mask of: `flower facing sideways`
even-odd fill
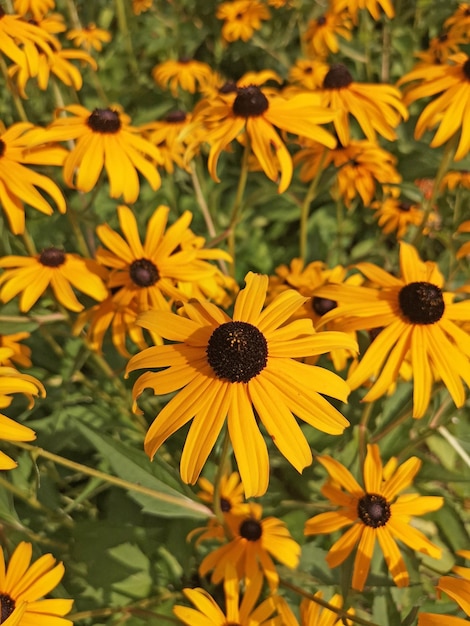
[[[305,535],[327,534],[351,526],[333,545],[326,558],[328,565],[333,568],[344,562],[357,544],[352,583],[352,588],[362,591],[366,582],[376,541],[378,541],[387,565],[397,586],[402,587],[409,585],[409,575],[397,544],[397,539],[414,550],[439,559],[442,551],[410,523],[413,516],[437,510],[443,505],[443,498],[435,496],[421,496],[415,493],[397,495],[409,486],[421,467],[421,461],[416,457],[412,457],[393,471],[394,459],[383,468],[378,446],[369,444],[363,470],[364,488],[360,486],[353,476],[341,463],[329,456],[324,456],[317,459],[329,473],[330,478],[321,491],[332,503],[340,508],[336,511],[322,513],[313,517],[306,522]]]
[[[312,460],[311,451],[294,415],[328,434],[341,434],[349,422],[320,393],[345,401],[350,389],[339,376],[325,369],[299,362],[296,358],[320,354],[339,347],[357,350],[356,342],[343,333],[329,332],[316,333],[310,320],[304,319],[285,324],[306,299],[291,289],[282,293],[263,310],[269,277],[250,273],[246,277],[246,287],[236,297],[233,319],[212,303],[195,301],[184,304],[180,310],[181,316],[159,310],[145,313],[140,318],[141,325],[162,335],[173,344],[151,347],[131,359],[126,370],[166,368],[158,372],[146,372],[135,383],[133,393],[135,400],[147,387],[159,395],[179,391],[156,417],[145,438],[145,451],[152,458],[166,439],[193,418],[181,457],[181,475],[184,482],[195,483],[227,418],[228,430],[247,497],[265,494],[269,476],[269,459],[266,445],[253,410],[280,451],[300,473]]]

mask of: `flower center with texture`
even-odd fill
[[[331,299],[315,296],[312,299],[312,307],[317,315],[322,316],[337,307],[337,302]]]
[[[209,364],[220,379],[227,379],[230,383],[248,382],[262,371],[267,364],[268,350],[267,342],[263,334],[256,327],[249,323],[240,321],[233,321],[222,324],[214,330],[209,340],[206,351]]]
[[[237,89],[237,95],[232,105],[233,112],[236,116],[243,117],[256,117],[262,115],[269,107],[269,103],[267,98],[257,85],[251,85],[246,87],[241,87]]]
[[[412,204],[408,202],[404,201],[403,201],[398,204],[398,209],[402,212],[408,212],[411,210]]]
[[[262,534],[262,526],[257,520],[253,519],[245,519],[241,524],[239,528],[239,532],[240,536],[250,541],[257,541],[261,538]]]
[[[469,81],[470,81],[470,58],[468,58],[463,65],[462,68],[464,74],[466,79]]]
[[[47,249],[43,250],[39,257],[39,262],[43,265],[49,267],[57,267],[61,265],[65,262],[66,258],[64,251],[52,247]]]
[[[6,145],[4,141],[0,139],[0,157],[2,157],[4,155],[6,147]]]
[[[223,513],[227,513],[230,512],[231,508],[231,504],[229,500],[225,498],[221,497],[220,500],[220,506],[221,510]]]
[[[227,81],[218,89],[219,93],[225,94],[237,92],[238,89],[236,83],[233,81]]]
[[[129,272],[131,280],[139,287],[148,287],[154,285],[160,278],[158,270],[154,263],[148,259],[142,258],[143,259],[136,260],[131,263]]]
[[[377,528],[385,525],[390,518],[391,514],[390,506],[385,498],[377,494],[367,493],[358,501],[357,512],[360,519],[366,526]]]
[[[323,89],[338,89],[346,87],[350,85],[353,79],[348,69],[342,64],[333,64],[330,68],[325,77],[323,83]]]
[[[413,282],[406,285],[400,290],[398,299],[400,308],[403,315],[413,324],[433,324],[440,320],[445,310],[445,305],[441,289],[432,283],[424,282]]]
[[[121,123],[119,115],[116,111],[109,109],[103,109],[95,108],[91,115],[89,117],[87,121],[88,126],[95,132],[106,134],[113,134],[118,132],[121,127]]]
[[[181,110],[174,110],[176,111],[169,112],[165,117],[165,121],[169,123],[181,123],[185,121],[187,116],[185,112]]]
[[[15,601],[8,595],[0,592],[0,624],[4,623],[7,619],[13,612],[15,608]]]

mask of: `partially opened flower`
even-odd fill
[[[158,372],[147,372],[137,379],[132,393],[137,399],[145,388],[152,388],[155,394],[166,394],[180,390],[156,417],[145,438],[145,449],[151,459],[168,437],[194,418],[188,433],[181,460],[181,475],[184,482],[195,483],[227,417],[228,429],[247,497],[266,493],[269,475],[269,460],[266,443],[261,433],[253,410],[280,451],[299,472],[312,461],[310,446],[293,415],[329,434],[341,434],[349,422],[319,393],[346,401],[349,390],[344,381],[335,374],[322,368],[301,363],[298,358],[322,353],[340,347],[356,350],[356,342],[343,333],[329,332],[316,333],[310,320],[300,320],[285,324],[306,299],[292,290],[283,292],[263,310],[269,277],[250,273],[246,277],[246,287],[236,297],[233,319],[212,303],[192,301],[182,305],[178,315],[161,311],[152,311],[141,315],[140,323],[173,342],[169,345],[152,347],[133,357],[126,370],[166,368]]]
[[[300,620],[299,622],[283,597],[276,598],[279,612],[283,620],[283,626],[335,626],[341,624],[347,624],[347,626],[353,626],[353,622],[345,618],[340,621],[341,612],[336,612],[320,605],[315,600],[303,599],[300,605]],[[331,607],[341,609],[343,605],[343,598],[338,594],[334,594],[328,602]],[[319,601],[323,600],[323,592],[316,592],[315,596]],[[354,610],[349,608],[348,613],[354,616]]]
[[[340,143],[345,146],[349,145],[351,135],[349,115],[354,118],[369,141],[375,141],[378,134],[391,141],[396,139],[395,129],[403,119],[408,119],[408,112],[402,100],[400,91],[394,86],[386,84],[367,83],[355,82],[347,67],[342,64],[333,64],[325,76],[320,92],[322,105],[327,106],[339,113],[333,121]]]
[[[449,576],[442,576],[439,580],[437,587],[438,591],[446,593],[451,598],[452,598],[465,613],[468,618],[464,618],[442,614],[420,613],[418,616],[418,626],[468,626],[470,615],[470,580],[457,578]]]
[[[233,1],[218,3],[216,17],[224,22],[222,29],[222,37],[228,42],[232,42],[240,39],[245,42],[252,38],[255,31],[260,30],[262,20],[268,20],[270,17],[269,9],[257,0],[231,0]]]
[[[306,43],[311,56],[326,57],[331,53],[337,53],[340,48],[338,36],[349,41],[352,37],[351,31],[353,24],[347,11],[340,12],[329,10],[319,17],[310,21],[305,32],[303,37]]]
[[[371,263],[361,263],[356,266],[371,282],[371,286],[328,285],[319,289],[319,295],[340,301],[341,305],[326,314],[323,320],[324,324],[335,319],[342,330],[362,330],[381,329],[348,379],[351,388],[356,389],[373,378],[374,382],[362,400],[373,401],[385,394],[397,377],[405,358],[410,357],[413,376],[413,417],[420,418],[426,413],[431,397],[432,385],[436,378],[443,381],[457,407],[461,407],[465,401],[465,392],[462,381],[470,386],[470,335],[458,325],[470,317],[470,301],[454,302],[455,293],[443,291],[444,279],[435,262],[422,262],[415,248],[409,244],[400,242],[400,275],[396,276]]]
[[[73,41],[74,45],[77,47],[82,47],[89,51],[93,49],[99,52],[102,50],[103,43],[109,43],[111,40],[111,34],[109,31],[99,28],[93,23],[89,23],[88,25],[80,29],[71,29],[67,34],[67,38]]]
[[[431,496],[421,496],[415,493],[398,494],[410,486],[421,466],[421,461],[416,457],[412,457],[396,468],[393,459],[390,466],[383,467],[378,446],[369,444],[363,470],[363,488],[356,480],[348,469],[331,456],[321,456],[317,459],[331,476],[321,491],[339,510],[319,514],[308,520],[305,526],[305,535],[327,534],[351,526],[331,547],[326,558],[328,565],[333,568],[343,563],[357,546],[352,581],[352,588],[362,591],[366,583],[376,540],[382,550],[387,566],[397,586],[401,587],[409,585],[409,577],[405,563],[398,548],[397,540],[414,550],[439,559],[442,551],[411,524],[412,517],[439,509],[444,503],[443,497]]]
[[[62,165],[66,155],[65,149],[52,145],[45,145],[32,149],[28,134],[34,127],[29,123],[17,123],[5,130],[0,123],[0,203],[5,212],[11,229],[14,234],[23,234],[25,226],[24,204],[29,205],[43,213],[49,215],[53,213],[52,207],[39,191],[44,192],[52,198],[61,213],[65,213],[66,209],[65,200],[58,186],[49,178],[27,167],[32,164],[51,165]]]
[[[223,611],[209,593],[202,588],[184,589],[183,593],[195,608],[176,605],[173,610],[178,619],[189,626],[282,626],[281,617],[277,616],[277,607],[273,596],[269,597],[258,605],[258,601],[262,590],[263,580],[262,574],[258,573],[245,588],[245,593],[240,601],[240,585],[238,577],[232,564],[228,564],[226,575],[224,579],[225,611]]]
[[[161,158],[157,147],[142,137],[139,130],[131,126],[129,117],[115,108],[96,108],[92,112],[80,105],[68,105],[61,110],[71,114],[57,117],[54,122],[33,136],[38,144],[47,141],[74,141],[75,145],[64,161],[64,179],[67,185],[85,192],[91,191],[95,186],[104,167],[109,179],[111,197],[116,198],[122,196],[127,203],[135,202],[139,195],[140,187],[138,172],[146,178],[153,190],[159,189],[161,182],[160,176],[154,163],[161,163]]]
[[[18,333],[4,334],[0,334],[0,365],[11,365],[11,362],[26,368],[31,367],[31,349],[29,346],[19,343],[30,336],[30,332],[16,332]],[[5,350],[8,353],[5,355]]]
[[[276,590],[279,583],[279,576],[273,558],[290,568],[294,569],[298,564],[301,550],[299,545],[291,536],[287,527],[284,522],[277,518],[271,517],[262,518],[262,507],[258,504],[250,503],[243,512],[232,515],[226,518],[226,524],[229,534],[226,538],[226,543],[209,553],[203,560],[199,568],[200,575],[205,576],[212,570],[211,581],[216,584],[220,583],[225,577],[227,572],[227,565],[233,565],[237,573],[238,580],[245,580],[249,584],[262,572],[272,590]]]
[[[379,20],[381,15],[380,10],[382,10],[389,19],[393,18],[395,14],[392,0],[333,0],[334,8],[335,12],[347,11],[349,12],[354,22],[357,23],[357,16],[359,11],[364,9],[368,10],[373,19],[377,21]]]
[[[0,258],[0,268],[7,268],[0,276],[0,299],[4,302],[8,302],[21,293],[19,307],[22,312],[28,312],[50,285],[57,300],[66,308],[77,312],[83,310],[84,306],[76,299],[72,286],[97,300],[103,300],[107,295],[107,290],[99,275],[99,266],[91,260],[85,259],[74,253],[67,253],[55,247],[51,247],[32,257],[25,257],[13,255]]]
[[[213,73],[212,69],[208,64],[189,58],[184,57],[177,60],[170,60],[160,63],[153,68],[152,73],[152,77],[159,86],[163,88],[169,88],[173,96],[177,98],[179,88],[190,93],[194,93],[198,90],[203,89],[206,84],[211,81]]]
[[[50,554],[45,554],[31,564],[32,552],[32,544],[25,542],[20,542],[16,548],[10,558],[6,567],[3,551],[0,547],[0,582],[1,614],[2,624],[9,624],[9,620],[3,621],[10,616],[14,617],[16,607],[21,607],[23,603],[27,602],[23,617],[19,624],[26,626],[45,626],[50,624],[56,626],[72,626],[73,622],[63,617],[72,609],[73,600],[65,599],[42,599],[58,585],[64,574],[64,567],[62,563],[56,564],[56,559]]]
[[[219,491],[220,505],[221,512],[225,514],[229,513],[234,514],[240,506],[244,503],[244,492],[243,485],[240,479],[238,472],[233,472],[229,475],[224,474],[221,478]],[[197,495],[203,501],[212,505],[214,510],[214,499],[215,495],[214,484],[204,477],[200,477],[198,483],[201,490]]]
[[[424,217],[424,211],[420,206],[405,199],[393,197],[387,197],[380,201],[374,202],[371,207],[375,210],[375,216],[384,234],[389,234],[395,232],[397,238],[402,240],[411,225],[418,226],[422,224]]]

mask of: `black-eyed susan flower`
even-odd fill
[[[192,215],[188,210],[173,224],[167,228],[167,222],[170,211],[169,207],[161,205],[154,212],[148,223],[143,245],[138,230],[137,221],[131,210],[125,206],[118,206],[118,215],[120,227],[125,239],[105,223],[97,227],[98,236],[107,249],[99,248],[96,257],[99,263],[112,270],[107,284],[114,293],[114,300],[122,306],[136,300],[139,312],[151,309],[169,310],[168,300],[187,301],[185,293],[177,288],[177,281],[194,282],[205,279],[217,273],[217,268],[206,261],[205,258],[222,259],[230,263],[231,257],[222,250],[207,250],[194,248],[179,249],[192,220]]]
[[[460,45],[465,42],[465,38],[462,36],[452,36],[451,33],[447,32],[431,39],[427,49],[423,51],[415,53],[415,55],[419,60],[419,66],[432,66],[437,64],[446,63],[450,56],[459,52],[460,50]]]
[[[82,47],[89,51],[93,49],[97,51],[101,51],[104,43],[109,43],[111,40],[111,34],[109,31],[99,28],[94,23],[90,23],[86,26],[79,29],[71,29],[67,34],[67,38],[72,41],[76,47]]]
[[[350,141],[350,123],[349,116],[353,116],[369,141],[375,141],[378,134],[393,142],[396,138],[395,129],[403,119],[408,119],[408,111],[402,100],[401,93],[395,86],[387,84],[365,83],[356,82],[346,66],[342,64],[333,64],[324,78],[322,88],[319,92],[322,96],[321,104],[339,112],[333,121],[336,132],[342,145],[347,146]]]
[[[376,21],[380,19],[380,10],[382,10],[389,19],[393,18],[395,14],[392,0],[334,0],[334,10],[338,12],[347,11],[349,12],[354,22],[357,23],[358,12],[365,9],[369,11],[370,14]]]
[[[220,504],[220,508],[223,514],[232,513],[236,513],[240,505],[244,503],[244,491],[243,484],[240,479],[238,472],[233,472],[228,475],[224,474],[221,478],[219,492]],[[215,495],[214,484],[205,477],[200,477],[198,481],[198,486],[202,489],[197,493],[198,498],[205,502],[211,504],[214,509],[214,499]]]
[[[469,255],[470,255],[470,241],[469,241],[461,245],[456,254],[456,258],[460,259]],[[458,233],[470,233],[470,220],[462,222],[459,226],[457,230]]]
[[[35,626],[44,626],[52,624],[56,626],[72,626],[72,621],[63,617],[70,612],[74,600],[66,599],[42,599],[58,585],[64,574],[64,567],[62,563],[56,563],[56,559],[50,554],[45,554],[31,564],[32,554],[32,544],[22,541],[15,549],[6,567],[3,551],[0,552],[0,591],[2,614],[2,621],[9,616],[13,616],[16,610],[25,602],[27,603],[20,624]]]
[[[320,295],[341,301],[341,305],[324,316],[323,321],[338,320],[338,326],[343,330],[382,329],[366,351],[358,365],[348,377],[348,382],[353,390],[373,378],[373,383],[363,400],[372,401],[383,395],[397,378],[400,367],[406,357],[410,356],[413,375],[413,417],[418,418],[424,416],[430,402],[432,385],[436,379],[442,380],[457,407],[461,407],[465,400],[465,392],[462,380],[470,386],[470,336],[460,328],[459,323],[470,318],[470,301],[454,302],[455,293],[443,291],[444,279],[435,262],[422,262],[415,248],[403,241],[400,245],[400,275],[395,276],[370,263],[361,263],[356,266],[373,286],[328,285],[318,290]]]
[[[304,41],[306,42],[308,51],[311,56],[326,57],[331,53],[337,53],[340,49],[338,38],[339,37],[349,41],[352,37],[351,30],[353,26],[351,19],[347,11],[340,12],[332,11],[327,11],[322,15],[315,19],[309,21],[307,28],[303,36]]]
[[[161,164],[168,174],[173,174],[175,165],[182,169],[188,169],[187,163],[185,163],[185,143],[180,137],[182,132],[190,122],[191,116],[183,111],[177,109],[166,114],[163,119],[143,125],[140,128],[144,136],[157,146],[162,159]]]
[[[410,523],[413,516],[422,515],[440,508],[444,501],[440,496],[421,496],[416,493],[398,494],[410,486],[421,466],[421,460],[413,456],[398,467],[394,458],[383,468],[378,445],[367,445],[367,453],[363,469],[363,488],[356,480],[349,470],[331,456],[321,456],[317,459],[328,472],[330,479],[323,487],[321,491],[332,503],[340,508],[336,511],[322,513],[311,518],[305,523],[305,535],[311,535],[331,533],[350,526],[340,539],[335,542],[325,558],[332,569],[345,561],[357,545],[352,581],[352,588],[362,591],[368,576],[374,547],[377,540],[388,568],[397,586],[401,587],[409,585],[409,575],[397,544],[397,540],[414,550],[439,559],[442,551]]]
[[[296,617],[283,597],[278,597],[276,600],[279,612],[283,620],[283,626],[334,626],[340,623],[347,624],[348,626],[352,626],[353,622],[344,617],[342,621],[340,622],[339,613],[322,606],[313,600],[309,600],[308,598],[304,598],[300,604],[300,622]],[[339,609],[343,608],[343,598],[338,594],[334,594],[328,602],[331,607]],[[317,592],[313,595],[320,600],[324,600],[322,592]],[[354,609],[349,609],[348,613],[354,616]]]
[[[458,7],[454,12],[444,23],[444,28],[447,29],[451,37],[458,37],[463,36],[468,42],[470,25],[470,3],[459,3]]]
[[[313,91],[321,87],[325,76],[329,68],[328,64],[323,61],[316,59],[298,59],[289,71],[288,78],[291,83],[296,86]]]
[[[449,191],[453,191],[459,187],[467,189],[470,189],[470,170],[452,170],[447,172],[442,179],[440,187],[442,189],[448,189]]]
[[[421,138],[425,131],[439,127],[429,145],[433,147],[441,146],[457,133],[461,132],[454,159],[459,160],[465,157],[470,149],[470,135],[467,110],[467,105],[470,100],[470,57],[463,52],[449,56],[447,63],[432,66],[416,67],[400,79],[399,83],[402,84],[418,80],[420,84],[412,85],[405,91],[404,100],[407,105],[421,98],[436,96],[422,111],[417,121],[414,134],[417,139]]]
[[[443,592],[456,602],[459,607],[463,610],[467,617],[463,618],[452,615],[429,613],[420,613],[418,616],[418,626],[468,626],[470,615],[470,580],[466,579],[462,579],[450,576],[444,576],[439,579],[437,587],[438,592]]]
[[[211,302],[188,302],[180,308],[181,315],[156,311],[142,314],[139,324],[174,342],[170,345],[152,347],[133,357],[126,370],[166,368],[158,373],[148,372],[138,378],[132,392],[137,399],[145,388],[152,388],[155,394],[165,394],[181,389],[156,417],[145,438],[145,451],[152,458],[167,438],[193,418],[181,459],[181,475],[184,482],[195,483],[226,419],[229,433],[247,497],[264,494],[267,488],[269,476],[269,460],[266,444],[258,426],[253,409],[280,451],[299,472],[312,461],[311,450],[294,416],[327,433],[340,434],[349,423],[320,393],[345,401],[349,391],[348,386],[335,374],[322,368],[301,363],[296,358],[320,354],[340,347],[356,350],[356,343],[345,334],[333,332],[316,333],[310,320],[301,320],[285,324],[306,299],[292,290],[283,292],[263,310],[269,277],[250,273],[246,277],[246,287],[237,295],[232,319]]]
[[[29,123],[16,123],[6,130],[0,123],[0,203],[5,212],[11,229],[14,234],[23,234],[25,225],[24,203],[48,215],[52,214],[53,210],[50,204],[38,190],[47,193],[54,201],[61,213],[66,211],[65,199],[57,185],[47,177],[31,169],[26,165],[62,165],[67,151],[57,146],[41,146],[31,150],[27,134],[35,127]]]
[[[159,86],[165,89],[169,88],[173,96],[177,97],[179,88],[190,93],[193,93],[204,88],[206,84],[210,82],[212,78],[213,72],[211,68],[208,64],[187,57],[183,57],[177,60],[169,60],[158,64],[152,70],[152,77]]]
[[[133,12],[135,15],[139,15],[144,12],[148,11],[152,6],[153,4],[153,0],[132,0],[132,8]]]
[[[15,14],[8,14],[0,6],[0,52],[2,53],[15,63],[28,68],[31,76],[37,75],[38,69],[39,49],[49,57],[51,54],[51,46],[54,46],[57,40],[53,37],[45,30]],[[28,56],[22,47],[27,43],[33,44],[28,49]]]
[[[393,197],[387,197],[380,201],[372,203],[371,208],[375,210],[375,216],[384,234],[396,233],[396,237],[400,239],[404,237],[410,225],[419,226],[422,224],[424,217],[424,210],[417,204],[404,199]]]
[[[22,312],[27,312],[45,292],[47,288],[51,287],[55,297],[64,307],[76,312],[83,310],[84,306],[78,300],[72,288],[72,286],[97,300],[103,300],[107,295],[107,290],[99,274],[101,269],[95,262],[85,259],[74,253],[67,253],[60,249],[51,247],[43,250],[40,254],[29,257],[11,255],[0,258],[0,268],[6,269],[0,276],[0,299],[4,302],[8,302],[21,293],[19,307]]]
[[[232,42],[240,39],[245,42],[252,38],[255,31],[260,30],[262,24],[262,20],[268,20],[270,17],[269,9],[263,4],[257,0],[230,0],[232,1],[220,3],[217,8],[216,17],[224,22],[222,29],[222,36],[225,41]]]
[[[220,154],[235,139],[243,138],[250,143],[251,148],[261,167],[269,179],[279,183],[278,190],[280,194],[286,190],[290,183],[293,171],[292,159],[286,145],[277,132],[277,128],[298,135],[311,138],[330,148],[334,148],[336,144],[335,138],[319,125],[332,121],[335,117],[336,113],[320,105],[320,96],[305,93],[294,95],[287,99],[279,95],[274,95],[271,90],[246,82],[244,86],[237,86],[228,93],[220,93],[218,97],[204,100],[196,107],[192,122],[187,129],[200,126],[205,130],[205,140],[210,146],[208,165],[209,171],[213,179],[219,182],[217,175],[217,164]]]
[[[273,596],[269,597],[262,602],[258,604],[259,597],[262,591],[263,577],[259,572],[247,586],[242,599],[240,599],[240,584],[233,565],[227,564],[227,573],[224,579],[225,611],[222,610],[210,594],[202,588],[184,589],[183,593],[195,608],[177,605],[172,609],[180,621],[190,626],[282,626],[281,617],[277,615],[277,606]]]
[[[30,14],[34,20],[41,20],[47,13],[55,8],[55,0],[14,0],[13,5],[14,11],[19,15],[23,16]]]
[[[32,441],[37,437],[34,431],[28,427],[15,421],[0,413],[0,440],[3,441],[13,442],[17,441],[22,442],[27,442]],[[2,451],[0,451],[0,470],[9,470],[17,467],[17,463],[10,457]]]
[[[158,163],[162,160],[157,147],[142,137],[140,131],[130,125],[130,118],[115,108],[96,108],[92,112],[80,105],[68,105],[61,110],[72,115],[60,116],[46,128],[35,135],[35,141],[42,143],[46,141],[74,141],[75,145],[65,158],[63,171],[66,184],[85,192],[91,191],[95,186],[104,167],[109,179],[111,197],[116,198],[122,196],[127,203],[135,202],[139,194],[140,187],[138,171],[146,178],[153,190],[160,188],[161,180],[157,168],[148,158]]]
[[[273,558],[290,568],[295,569],[298,564],[301,550],[299,544],[292,538],[286,525],[282,520],[274,517],[262,517],[262,506],[254,503],[249,503],[246,511],[226,518],[229,535],[225,544],[210,552],[203,560],[199,568],[200,575],[204,576],[212,571],[211,581],[216,584],[220,583],[225,577],[227,564],[232,564],[236,571],[238,580],[252,581],[262,572],[272,590],[276,590],[279,583],[279,576]]]
[[[20,342],[30,337],[30,332],[16,332],[18,333],[6,334],[0,334],[0,365],[10,365],[12,362],[27,368],[31,366],[31,348],[28,346],[21,343]]]

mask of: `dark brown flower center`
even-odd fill
[[[0,7],[0,19],[4,17],[6,14],[6,13],[3,8]]]
[[[259,329],[249,323],[241,321],[233,321],[222,324],[213,331],[206,350],[208,362],[218,377],[234,383],[242,382],[247,383],[264,369],[267,363],[268,351],[267,341]]]
[[[169,112],[165,117],[165,121],[169,123],[180,123],[185,121],[186,119],[186,114],[184,111],[180,110],[174,110],[176,111]]]
[[[385,498],[378,494],[366,493],[358,502],[357,510],[358,516],[365,525],[375,528],[385,526],[390,518],[391,514],[390,506]]]
[[[15,608],[15,602],[9,595],[4,593],[0,593],[0,624],[4,623],[13,612]]]
[[[324,26],[326,24],[327,20],[325,16],[323,15],[317,19],[317,25],[320,26]]]
[[[398,209],[402,212],[408,212],[411,210],[412,204],[412,203],[404,201],[403,201],[399,203],[398,204]]]
[[[49,267],[57,267],[61,265],[65,262],[66,258],[64,251],[52,247],[42,251],[39,257],[39,262],[43,265]]]
[[[464,74],[466,79],[469,80],[470,80],[470,58],[468,58],[463,65],[462,68]]]
[[[337,307],[337,302],[331,299],[315,296],[312,299],[312,307],[317,315],[322,316]]]
[[[2,157],[4,155],[6,147],[6,145],[4,141],[0,139],[0,157]]]
[[[121,127],[121,123],[119,115],[116,111],[108,108],[104,109],[95,108],[91,115],[89,117],[87,121],[88,126],[95,132],[106,134],[113,134],[118,132]]]
[[[233,103],[233,112],[236,116],[245,117],[256,117],[262,115],[269,107],[269,103],[267,98],[257,85],[251,85],[246,87],[239,87],[237,90],[237,95]]]
[[[129,272],[132,281],[139,287],[148,287],[154,285],[160,278],[158,270],[154,263],[148,259],[142,258],[143,259],[136,260],[131,263]]]
[[[239,530],[240,536],[250,541],[257,541],[261,538],[262,534],[262,527],[259,521],[252,519],[246,519],[240,524]]]
[[[235,81],[227,81],[218,89],[219,93],[226,94],[230,93],[237,92],[238,88]]]
[[[330,68],[325,77],[323,83],[323,89],[338,89],[346,87],[350,85],[353,79],[348,69],[342,64],[333,64]]]
[[[440,320],[445,310],[445,305],[441,289],[437,286],[431,283],[425,282],[413,282],[404,286],[399,293],[399,306],[404,316],[413,324],[433,324]]]
[[[220,500],[220,506],[221,510],[223,513],[227,513],[230,512],[231,508],[231,504],[229,500],[225,498],[221,497]]]

